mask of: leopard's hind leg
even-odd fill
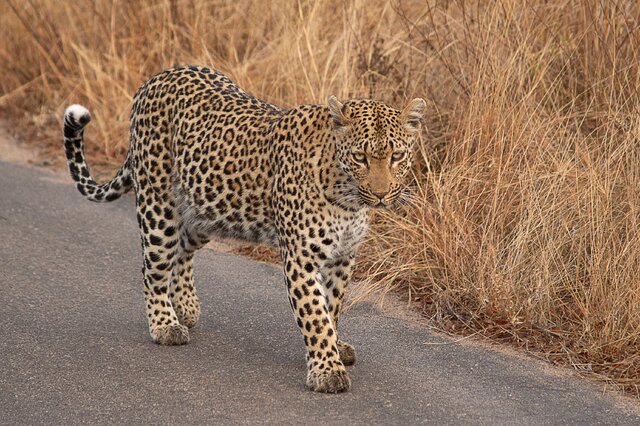
[[[145,167],[136,167],[136,194],[138,222],[140,226],[143,254],[144,293],[146,310],[150,335],[155,342],[164,345],[179,345],[186,344],[189,340],[189,335],[187,327],[179,322],[177,313],[174,309],[168,290],[172,280],[172,272],[177,262],[177,256],[179,252],[179,239],[177,210],[171,189],[168,185],[158,184],[161,178],[153,175],[154,171],[147,172]]]
[[[176,178],[173,187],[179,207],[180,222],[179,231],[179,241],[177,249],[175,266],[174,266],[170,291],[170,298],[180,323],[190,329],[196,325],[200,317],[200,302],[197,294],[193,270],[193,260],[195,252],[206,244],[210,239],[210,235],[203,223],[201,215],[198,215],[197,209],[190,206],[188,198]]]
[[[190,328],[195,326],[199,319],[200,315],[200,304],[196,289],[193,271],[193,259],[195,251],[203,246],[208,242],[209,238],[204,235],[198,235],[183,228],[181,232],[180,241],[176,257],[176,261],[174,266],[170,291],[170,298],[180,323]]]
[[[144,262],[143,270],[144,278],[144,292],[147,316],[150,334],[155,342],[165,345],[179,345],[187,343],[189,339],[187,328],[179,323],[178,317],[169,296],[169,288],[172,272],[176,263],[177,245],[177,236],[168,234],[175,234],[175,222],[160,218],[155,218],[147,212],[154,211],[145,207],[139,207],[139,213],[142,223],[141,227]]]
[[[194,327],[198,322],[200,315],[200,303],[196,291],[193,275],[193,253],[187,253],[180,251],[177,255],[175,264],[173,270],[169,296],[179,321],[183,325],[189,328]]]

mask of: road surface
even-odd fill
[[[475,345],[454,343],[419,327],[388,316],[363,303],[349,311],[341,321],[343,337],[357,348],[357,364],[349,368],[353,390],[339,395],[317,394],[304,389],[305,368],[302,339],[293,321],[279,269],[232,255],[202,249],[196,256],[196,277],[203,309],[199,325],[191,331],[191,343],[181,347],[164,347],[153,344],[148,336],[141,288],[141,256],[132,196],[106,205],[86,202],[66,179],[47,171],[0,162],[0,319],[0,424],[186,424],[368,424],[640,424],[634,400],[603,394],[597,386],[566,375],[554,374],[540,362],[506,355]]]

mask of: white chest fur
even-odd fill
[[[334,259],[342,258],[351,256],[357,249],[359,245],[365,237],[368,227],[368,216],[366,211],[362,211],[352,216],[343,218],[336,223],[332,229],[332,233],[331,237],[334,241],[334,245],[331,254]]]

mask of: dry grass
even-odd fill
[[[158,70],[180,64],[208,64],[221,69],[252,94],[284,106],[323,101],[332,93],[342,97],[372,97],[398,104],[416,95],[428,99],[429,111],[415,175],[415,205],[399,212],[377,214],[371,236],[363,251],[362,263],[372,291],[399,289],[442,329],[461,333],[480,332],[496,339],[507,339],[555,362],[568,364],[637,393],[640,385],[640,225],[640,7],[633,0],[529,2],[512,0],[494,2],[324,1],[117,1],[70,2],[13,0],[0,4],[1,69],[0,108],[32,138],[57,146],[60,113],[71,101],[87,104],[96,118],[88,133],[92,156],[117,164],[126,150],[129,104],[137,86]]]

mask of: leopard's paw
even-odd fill
[[[313,391],[327,393],[337,393],[346,391],[350,388],[351,382],[347,373],[343,366],[329,370],[312,370],[308,372],[306,383],[307,387]]]
[[[200,305],[197,297],[186,303],[174,303],[174,307],[179,323],[189,328],[194,327],[197,323],[200,317]]]
[[[343,341],[338,341],[337,346],[341,361],[342,361],[343,365],[348,366],[354,365],[356,359],[355,354],[355,350],[353,346]]]
[[[174,345],[182,345],[189,342],[189,333],[186,326],[178,324],[161,326],[151,330],[151,336],[156,343],[169,346]]]

